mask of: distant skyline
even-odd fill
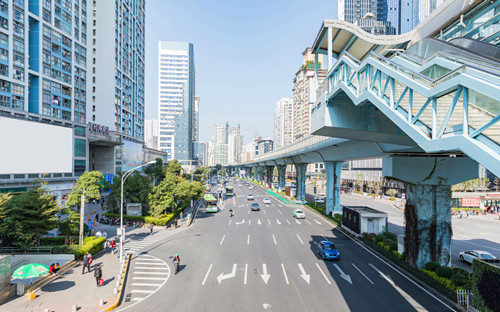
[[[225,0],[212,2],[189,0],[178,1],[170,0],[147,0],[146,8],[146,119],[157,119],[157,51],[158,41],[186,41],[194,44],[194,54],[196,74],[196,95],[200,95],[200,142],[207,142],[212,138],[214,124],[240,124],[245,143],[250,141],[256,133],[264,137],[273,137],[274,104],[282,97],[292,97],[293,79],[302,63],[302,53],[306,47],[311,46],[324,19],[335,19],[337,15],[337,1],[314,1],[313,3],[300,0],[292,1],[284,0],[272,1],[258,0],[249,2]]]

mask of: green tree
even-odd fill
[[[153,186],[157,185],[164,177],[164,167],[163,160],[160,158],[156,158],[156,163],[150,165],[145,168],[144,173],[151,179]]]
[[[142,175],[136,171],[129,175],[124,182],[124,188],[123,192],[124,200],[129,203],[141,203],[144,211],[143,212],[147,210],[149,206],[149,201],[148,197],[153,187],[149,178]],[[121,198],[121,175],[119,176],[115,176],[113,182],[110,193],[108,197],[108,202],[111,208],[115,209],[119,206]]]
[[[101,189],[102,187],[100,181],[101,181],[102,173],[98,171],[93,171],[89,172],[85,172],[77,181],[77,184],[73,187],[72,191],[69,195],[66,203],[67,207],[80,206],[80,222],[79,241],[80,247],[83,243],[84,225],[84,205],[92,199],[101,199]]]
[[[6,229],[7,231],[7,226],[5,222],[4,222],[6,215],[7,206],[11,197],[10,195],[6,194],[0,194],[0,238],[5,239]]]
[[[80,222],[80,214],[69,208],[64,208],[61,213],[67,215],[67,218],[59,223],[59,230],[61,234],[65,235],[65,245],[70,244],[74,244],[71,237],[79,234]],[[84,224],[84,234],[88,233],[88,228],[87,224]]]
[[[42,183],[39,187],[22,193],[18,195],[12,196],[5,207],[5,216],[2,223],[6,228],[4,236],[12,245],[22,249],[26,249],[35,243],[39,242],[41,236],[48,231],[57,227],[58,220],[55,215],[59,209],[53,195],[49,194],[46,188],[46,183]],[[3,201],[6,201],[4,196]]]
[[[202,166],[201,166],[195,170],[193,180],[201,182],[203,184],[207,178],[211,171],[211,170],[208,166],[204,165]]]
[[[179,202],[183,202],[200,199],[204,193],[205,189],[201,183],[197,181],[191,182],[186,180],[182,180],[176,187],[174,193],[176,198]]]
[[[176,208],[177,204],[175,196],[175,191],[177,186],[182,180],[179,176],[174,174],[170,172],[167,172],[165,179],[153,188],[149,196],[150,210],[150,214],[155,217],[159,217],[167,211],[172,212]]]
[[[169,161],[167,165],[165,166],[164,171],[164,176],[165,176],[169,173],[173,174],[179,177],[182,169],[182,167],[181,163],[179,163],[177,159],[172,159],[174,160]]]
[[[359,189],[359,191],[363,191],[363,186],[365,179],[365,175],[361,173],[357,173],[355,177],[356,177],[356,181],[355,179],[356,185]]]

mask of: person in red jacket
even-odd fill
[[[50,265],[49,270],[52,275],[57,276],[57,274],[55,270],[55,265],[54,263]]]

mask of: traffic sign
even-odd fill
[[[88,221],[88,226],[89,230],[93,230],[94,228],[94,222],[92,221]]]

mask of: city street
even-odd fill
[[[500,258],[500,237],[493,233],[499,233],[500,229],[500,221],[492,215],[484,216],[472,216],[465,218],[452,217],[452,228],[453,232],[451,249],[452,253],[452,267],[460,267],[471,271],[471,265],[467,263],[462,263],[459,259],[459,252],[469,250],[483,250],[489,252]],[[404,236],[404,211],[395,207],[391,201],[378,199],[373,199],[356,195],[345,194],[341,194],[341,204],[348,206],[367,206],[378,210],[388,214],[388,231]],[[308,195],[307,198],[313,201],[314,197],[312,188],[307,188]]]
[[[126,301],[120,307],[122,311],[147,310],[162,306],[171,311],[257,311],[261,310],[282,311],[450,311],[452,308],[419,286],[360,245],[333,228],[332,223],[305,209],[306,219],[295,220],[291,212],[296,207],[286,206],[271,197],[271,204],[263,205],[263,199],[267,196],[264,189],[257,187],[252,190],[234,184],[236,197],[227,197],[218,213],[210,214],[200,209],[192,226],[176,235],[154,243],[138,252],[131,263],[125,293]],[[317,253],[317,243],[326,239],[333,241],[340,251],[341,259],[335,262],[322,260]],[[250,202],[245,197],[250,193],[254,194],[256,200],[261,206],[261,211],[250,211]],[[181,263],[179,274],[173,274],[172,256],[177,253],[180,257]],[[229,208],[234,208],[235,216],[229,217]]]

